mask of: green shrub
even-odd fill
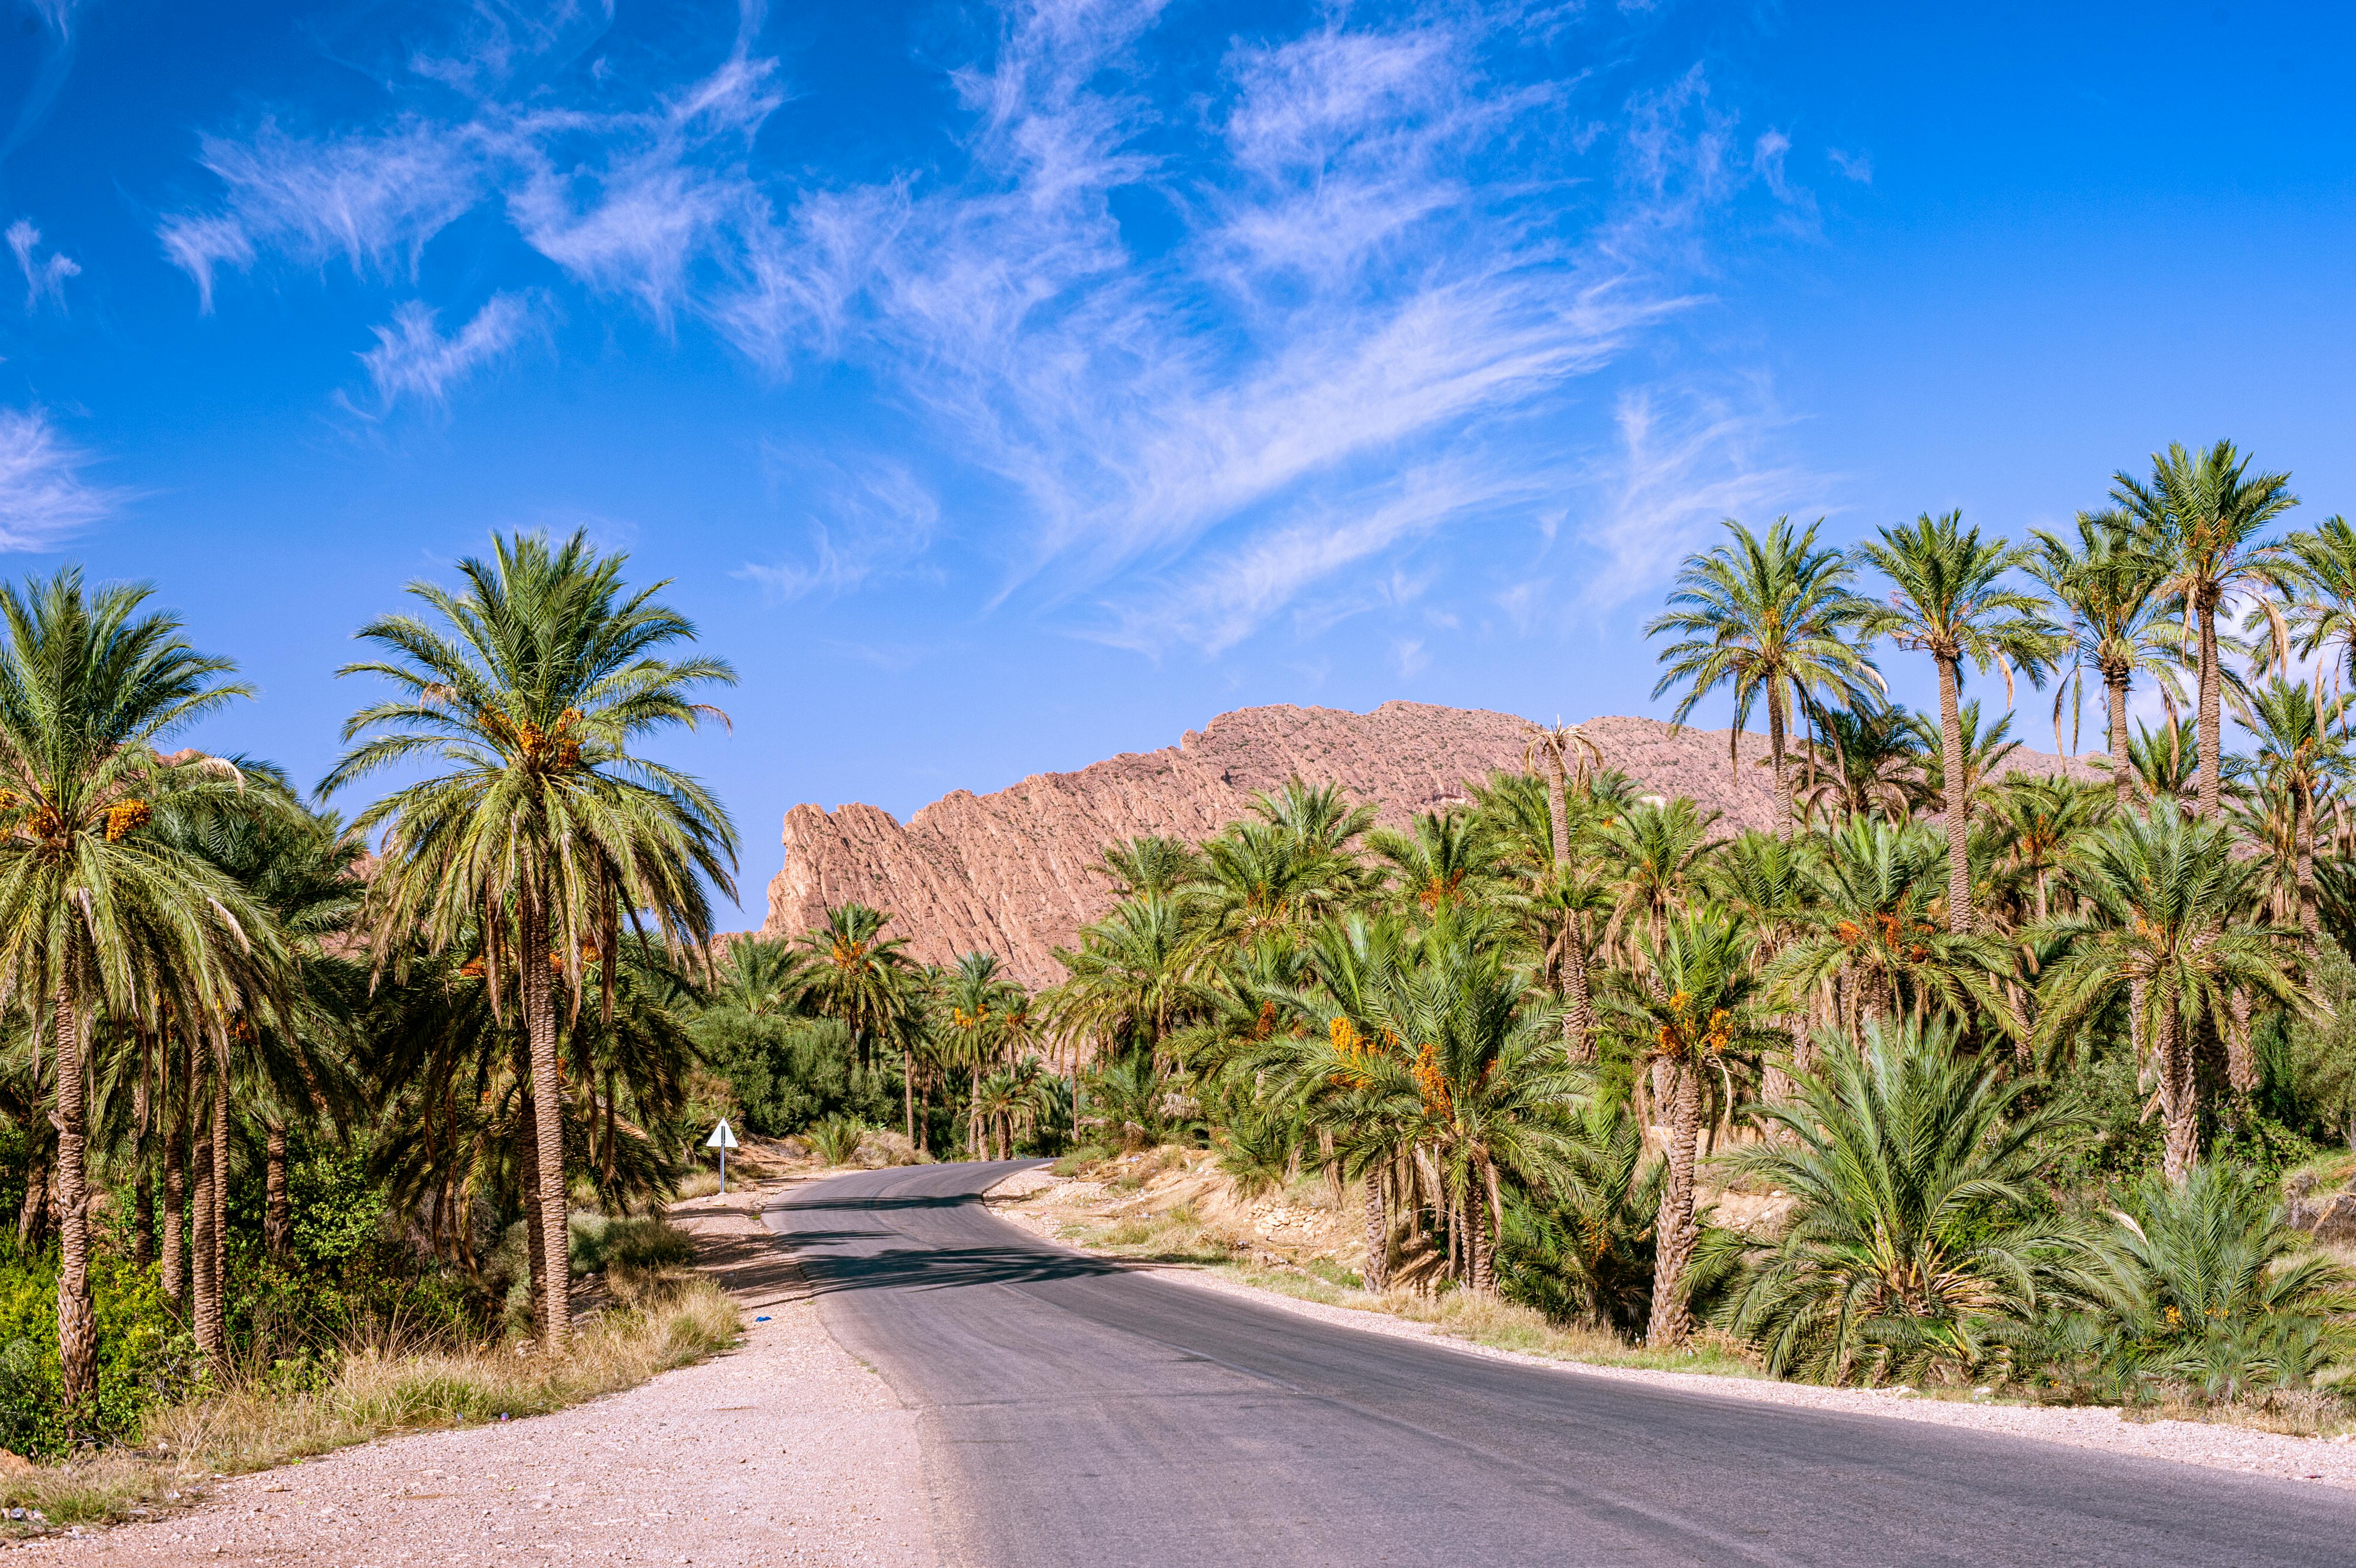
[[[829,1116],[848,1115],[872,1123],[884,1119],[897,1103],[897,1065],[887,1060],[878,1072],[862,1072],[857,1065],[850,1030],[837,1020],[750,1013],[737,1008],[719,1007],[706,1010],[692,1027],[696,1043],[712,1071],[726,1080],[742,1112],[742,1129],[774,1137],[796,1132]]]
[[[830,1167],[847,1163],[855,1157],[865,1128],[857,1121],[846,1116],[835,1116],[818,1123],[809,1130],[813,1148],[822,1161]]]
[[[161,1288],[156,1271],[103,1253],[92,1260],[91,1277],[98,1339],[98,1384],[94,1408],[75,1413],[63,1408],[56,1316],[58,1262],[53,1253],[29,1257],[0,1251],[0,1445],[20,1453],[49,1456],[64,1453],[77,1438],[114,1439],[134,1435],[142,1413],[158,1403],[182,1397],[198,1381],[195,1345]]]

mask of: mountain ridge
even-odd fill
[[[1117,754],[1074,771],[1034,773],[987,795],[954,789],[901,821],[878,807],[853,801],[829,812],[809,802],[791,808],[782,825],[783,866],[770,883],[763,937],[795,936],[817,923],[826,905],[855,901],[894,912],[890,933],[909,939],[908,953],[921,962],[946,963],[976,947],[996,952],[1012,976],[1037,987],[1061,977],[1052,953],[1110,904],[1109,885],[1087,869],[1112,840],[1152,832],[1197,840],[1245,814],[1252,794],[1280,788],[1295,773],[1312,784],[1334,783],[1377,807],[1382,821],[1402,827],[1413,813],[1466,802],[1465,784],[1495,769],[1522,767],[1528,722],[1515,714],[1393,700],[1367,713],[1279,704],[1222,712],[1171,747]],[[1762,735],[1743,733],[1730,767],[1729,731],[1680,730],[1655,719],[1609,715],[1582,724],[1606,765],[1619,768],[1651,794],[1688,796],[1723,813],[1729,828],[1772,827],[1775,811]],[[2011,765],[2046,772],[2072,765],[2024,749]]]

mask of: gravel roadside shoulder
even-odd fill
[[[1430,1341],[1460,1353],[1523,1364],[1547,1371],[1636,1382],[1675,1391],[1987,1431],[2056,1444],[2356,1489],[2356,1444],[2285,1435],[2218,1424],[2123,1420],[2116,1408],[2041,1407],[1947,1400],[1882,1390],[1833,1389],[1776,1381],[1573,1362],[1481,1345],[1379,1311],[1310,1302],[1191,1266],[1139,1264],[1139,1268],[1186,1286],[1250,1300],[1265,1307],[1364,1332]],[[1062,1246],[1073,1246],[1046,1218],[992,1202],[991,1212],[1035,1236]],[[990,1189],[989,1198],[1013,1198],[1039,1189],[1052,1180],[1036,1170],[1018,1173]]]
[[[937,1561],[922,1478],[916,1420],[879,1376],[841,1348],[825,1330],[791,1261],[756,1217],[776,1196],[775,1188],[679,1203],[670,1219],[698,1237],[700,1264],[739,1301],[747,1320],[741,1348],[614,1395],[535,1419],[387,1439],[287,1467],[216,1483],[211,1499],[189,1514],[70,1538],[48,1537],[6,1550],[5,1560],[87,1565],[316,1564],[348,1568],[539,1560],[559,1563],[859,1565],[924,1565]]]

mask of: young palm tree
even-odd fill
[[[2307,681],[2292,683],[2276,675],[2263,687],[2235,694],[2236,718],[2258,742],[2254,769],[2263,792],[2282,801],[2289,853],[2290,874],[2290,922],[2299,927],[2303,956],[2311,969],[2319,929],[2319,899],[2316,869],[2319,805],[2356,775],[2356,759],[2340,722],[2355,698],[2344,695],[2323,700]]]
[[[902,1027],[914,1010],[916,971],[905,950],[907,938],[885,938],[881,933],[893,915],[867,905],[853,902],[826,907],[821,923],[807,933],[800,942],[812,965],[810,996],[821,1012],[841,1020],[851,1031],[854,1048],[872,1069],[874,1044],[889,1037],[902,1047],[905,1128],[912,1146],[916,1139],[914,1040]]]
[[[2356,680],[2356,528],[2337,514],[2309,530],[2296,531],[2283,539],[2282,549],[2286,559],[2286,588],[2290,600],[2284,612],[2288,629],[2297,640],[2296,653],[2302,660],[2326,654],[2332,675],[2331,689],[2338,694],[2344,681]],[[2244,631],[2254,633],[2258,627],[2245,620]],[[2253,611],[2253,617],[2263,618],[2263,611]]]
[[[734,1008],[756,1017],[780,1016],[796,1011],[806,995],[811,979],[811,961],[787,939],[765,939],[746,935],[728,945],[725,963],[709,997],[713,1003]]]
[[[320,786],[328,795],[381,771],[436,760],[447,769],[391,792],[354,819],[360,832],[386,829],[368,901],[379,970],[408,952],[414,934],[436,953],[460,940],[481,940],[492,1005],[501,1008],[514,973],[527,1039],[536,1131],[538,1246],[544,1267],[543,1333],[552,1350],[562,1346],[570,1327],[565,1166],[556,981],[562,976],[578,1010],[586,965],[618,953],[622,923],[649,918],[669,940],[700,949],[711,937],[710,886],[733,899],[735,831],[723,805],[696,780],[632,751],[646,735],[724,715],[690,699],[694,688],[734,681],[725,662],[702,656],[667,660],[660,650],[694,638],[693,624],[655,600],[667,581],[631,593],[622,582],[623,555],[599,556],[579,532],[554,549],[544,536],[495,537],[493,557],[459,561],[460,592],[420,581],[407,590],[433,613],[382,616],[356,634],[381,654],[343,668],[391,682],[399,695],[359,709],[344,726],[349,749]],[[611,964],[601,1005],[611,1008]]]
[[[1765,1351],[1770,1372],[1830,1383],[1905,1377],[1956,1382],[1977,1371],[1994,1327],[2032,1318],[2050,1304],[2081,1304],[2098,1295],[2094,1250],[2077,1228],[2050,1219],[2049,1179],[2088,1131],[2080,1115],[2027,1078],[2001,1083],[1992,1066],[1962,1052],[1951,1020],[1870,1028],[1862,1049],[1831,1034],[1794,1100],[1766,1104],[1762,1114],[1783,1136],[1727,1156],[1731,1172],[1793,1195],[1797,1204],[1785,1231],[1750,1273],[1725,1313],[1730,1328]]]
[[[2127,743],[2128,765],[2137,789],[2154,800],[2179,803],[2191,796],[2196,789],[2199,768],[2198,744],[2190,726],[2171,715],[2156,730],[2138,721],[2136,734]]]
[[[1141,1045],[1159,1061],[1168,1037],[1194,995],[1190,977],[1196,957],[1196,944],[1183,906],[1164,895],[1150,894],[1124,899],[1102,918],[1081,929],[1079,948],[1055,950],[1068,976],[1047,1009],[1050,1025],[1078,1051],[1082,1041],[1093,1042],[1101,1051],[1116,1053]]]
[[[1624,952],[1644,934],[1656,933],[1696,893],[1702,870],[1725,840],[1713,836],[1721,813],[1703,811],[1688,797],[1660,804],[1642,803],[1615,818],[1604,832],[1604,848],[1615,864],[1620,886],[1605,935]]]
[[[1940,681],[1942,759],[1949,859],[1949,924],[1958,933],[1973,929],[1968,846],[1969,781],[1960,727],[1959,700],[1963,665],[1966,660],[1984,674],[1992,665],[2003,674],[2009,705],[2016,668],[2039,686],[2057,644],[2057,631],[2045,617],[2040,598],[2005,586],[2008,574],[2029,557],[2001,539],[1983,543],[1977,528],[1964,529],[1959,511],[1934,517],[1925,512],[1912,526],[1880,529],[1879,541],[1863,544],[1862,552],[1894,585],[1890,603],[1876,608],[1865,624],[1870,635],[1890,637],[1902,646],[1930,653]]]
[[[2162,589],[2193,624],[2197,638],[2200,814],[2214,818],[2222,808],[2222,680],[2216,618],[2220,605],[2244,590],[2280,590],[2290,581],[2290,560],[2263,539],[2266,529],[2298,501],[2288,490],[2288,474],[2248,474],[2250,459],[2222,440],[2199,453],[2173,443],[2165,454],[2155,453],[2147,483],[2121,471],[2114,476],[2113,497],[2135,523],[2140,547],[2159,556],[2167,566]],[[2286,644],[2288,628],[2273,619],[2273,643],[2278,651]],[[2272,602],[2261,597],[2259,605],[2272,616]]]
[[[2194,1048],[2203,1023],[2228,1039],[2235,994],[2268,997],[2297,1015],[2309,1009],[2290,979],[2283,929],[2244,920],[2257,868],[2234,859],[2232,836],[2224,822],[2190,821],[2172,806],[2159,804],[2145,813],[2124,815],[2086,842],[2072,874],[2072,886],[2088,912],[2059,924],[2074,939],[2066,956],[2047,972],[2040,988],[2040,1043],[2055,1048],[2117,997],[2130,996],[2146,1048],[2156,1059],[2160,1110],[2166,1123],[2165,1168],[2170,1180],[2180,1180],[2200,1158],[2201,1094]]]
[[[1982,704],[1975,698],[1959,704],[1956,725],[1963,766],[1961,795],[1970,810],[1976,811],[2006,761],[2023,745],[2010,737],[2011,712],[2001,713],[1984,729]],[[1943,732],[1918,714],[1911,716],[1922,762],[1922,782],[1925,797],[1944,803],[1949,796]]]
[[[1655,1225],[1655,1269],[1646,1343],[1657,1349],[1681,1341],[1692,1324],[1685,1286],[1700,1233],[1695,1211],[1695,1181],[1708,1077],[1726,1075],[1736,1053],[1773,1047],[1773,1037],[1753,1015],[1760,982],[1751,957],[1751,933],[1725,912],[1708,908],[1666,921],[1629,967],[1612,970],[1604,1008],[1641,1059],[1665,1064],[1671,1085],[1667,1115],[1666,1166]]]
[[[2100,676],[2105,694],[2108,739],[2114,783],[2122,809],[2133,803],[2134,773],[2129,761],[2127,706],[2134,677],[2142,673],[2155,678],[2172,719],[2182,695],[2176,673],[2183,659],[2184,635],[2180,622],[2171,615],[2164,588],[2166,562],[2136,538],[2132,519],[2123,512],[2078,513],[2074,540],[2036,530],[2038,553],[2029,569],[2068,615],[2065,677],[2057,682],[2054,713],[2057,749],[2075,754],[2083,677],[2090,670]],[[2061,721],[2065,698],[2072,715],[2072,743],[2064,749],[2061,742]]]
[[[1409,832],[1377,827],[1367,837],[1368,846],[1378,861],[1387,864],[1397,879],[1398,895],[1428,915],[1479,898],[1495,876],[1498,859],[1486,823],[1479,814],[1455,811],[1415,814]]]
[[[167,1001],[218,1019],[273,1007],[286,957],[273,920],[234,880],[155,829],[241,805],[236,771],[206,757],[158,757],[155,741],[251,690],[222,679],[234,667],[192,649],[174,617],[144,609],[150,591],[136,585],[88,590],[77,567],[0,592],[0,999],[21,1009],[52,1041],[59,1264],[58,1317],[63,1397],[79,1411],[95,1395],[97,1340],[88,1272],[91,1255],[87,1164],[89,1066],[84,1049],[98,1009],[154,1028]]]
[[[1687,688],[1672,720],[1681,726],[1703,698],[1723,688],[1732,696],[1730,763],[1739,763],[1739,741],[1757,703],[1764,702],[1782,835],[1789,836],[1795,808],[1786,762],[1786,739],[1793,723],[1824,708],[1852,706],[1882,683],[1855,631],[1870,609],[1848,586],[1854,574],[1838,549],[1816,548],[1818,523],[1802,532],[1781,517],[1761,538],[1731,517],[1724,523],[1731,540],[1686,560],[1666,611],[1644,628],[1648,637],[1668,633],[1683,638],[1659,656],[1669,667],[1652,693],[1656,699],[1675,686]]]
[[[1818,715],[1818,739],[1809,749],[1802,769],[1801,794],[1810,810],[1833,819],[1877,812],[1893,821],[1905,822],[1927,797],[1922,776],[1922,753],[1915,740],[1920,730],[1903,706],[1869,699],[1847,709],[1829,709]]]
[[[1938,839],[1922,825],[1898,827],[1879,818],[1858,817],[1826,838],[1815,868],[1816,886],[1792,917],[1797,928],[1763,976],[1773,1005],[1791,1012],[1819,1007],[1855,1040],[1875,1021],[1890,1022],[1901,1010],[1920,1015],[1941,1009],[1961,1012],[1994,1004],[1993,976],[2003,969],[2002,952],[1983,936],[1944,929],[1933,920],[1940,893]]]

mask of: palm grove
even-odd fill
[[[1364,1202],[1366,1287],[1492,1294],[1665,1348],[1704,1332],[1788,1376],[2004,1383],[2060,1397],[2323,1400],[2348,1350],[2346,1277],[2285,1222],[2277,1177],[2356,1138],[2356,1053],[2334,1006],[2356,983],[2343,672],[2356,674],[2356,530],[2289,528],[2289,485],[2225,446],[2167,452],[2067,529],[2011,542],[1928,515],[1839,551],[1783,521],[1689,560],[1653,633],[1679,720],[1726,700],[1772,783],[1776,830],[1735,833],[1694,801],[1643,795],[1571,727],[1531,728],[1523,767],[1472,784],[1467,804],[1387,828],[1336,789],[1295,783],[1202,843],[1140,837],[1104,849],[1113,901],[1034,994],[979,952],[943,967],[915,963],[887,912],[844,904],[798,939],[713,941],[710,898],[734,895],[734,829],[703,786],[646,754],[648,738],[723,719],[704,699],[733,678],[681,618],[581,540],[510,539],[359,633],[375,691],[314,803],[263,761],[166,750],[173,732],[246,693],[136,589],[91,588],[71,571],[0,595],[0,983],[10,1004],[5,1169],[21,1199],[0,1284],[0,1442],[43,1450],[131,1432],[144,1405],[315,1353],[369,1320],[564,1347],[588,1215],[643,1209],[676,1191],[712,1116],[845,1151],[866,1127],[895,1126],[905,1157],[1205,1144],[1246,1189],[1312,1180]],[[2058,775],[2008,769],[2010,718],[1983,701],[2047,689],[2062,749],[2090,721],[2105,743]],[[1884,672],[1927,658],[1938,711],[1891,703]],[[1773,1224],[1719,1227],[1711,1193],[1775,1194]],[[328,806],[383,779],[391,785],[348,823]]]

